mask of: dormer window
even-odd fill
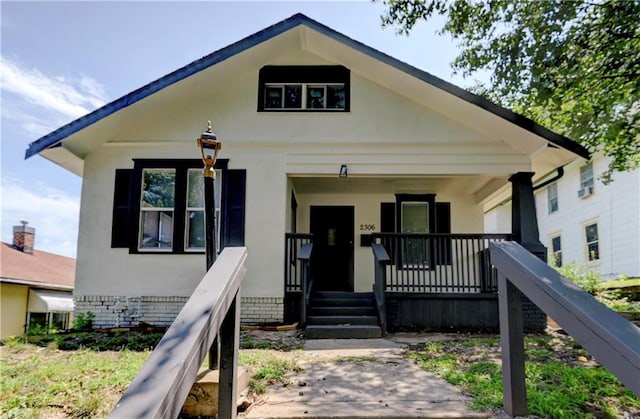
[[[260,71],[260,85],[258,111],[349,111],[349,70],[341,66],[265,66]]]

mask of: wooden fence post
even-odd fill
[[[504,405],[505,412],[512,417],[527,415],[527,405],[525,377],[524,331],[523,326],[522,297],[520,291],[499,270],[498,276],[499,311],[500,323],[500,335],[501,339]]]
[[[235,419],[237,415],[237,371],[239,340],[239,321],[240,317],[239,302],[239,291],[234,297],[230,307],[221,325],[219,334],[220,338],[220,358],[219,381],[218,412],[218,417],[224,419]]]

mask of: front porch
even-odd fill
[[[335,301],[329,302],[330,292],[317,290],[313,267],[313,235],[287,233],[285,243],[285,323],[299,322],[306,326],[319,324],[340,326],[340,332],[332,332],[331,337],[347,337],[349,326],[354,332],[353,337],[375,337],[370,325],[378,325],[381,333],[405,330],[497,330],[499,326],[497,284],[497,273],[490,263],[489,244],[514,240],[510,234],[421,234],[375,233],[370,236],[375,274],[370,279],[372,293],[346,293],[334,291]],[[544,327],[545,318],[534,305],[525,305],[525,328],[539,330]],[[366,307],[362,301],[372,300],[373,304]],[[351,301],[361,301],[357,305]]]

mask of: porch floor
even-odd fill
[[[302,365],[303,371],[291,377],[292,386],[275,385],[269,388],[262,398],[247,413],[246,419],[271,418],[440,418],[487,418],[491,415],[471,411],[468,406],[470,399],[455,388],[433,374],[423,371],[412,361],[402,356],[402,351],[406,344],[415,342],[404,341],[398,335],[384,339],[334,339],[310,340],[305,343],[305,350],[311,358]],[[437,335],[430,335],[430,339],[437,339]],[[348,362],[334,362],[341,358]]]

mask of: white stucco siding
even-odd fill
[[[112,225],[114,176],[115,168],[131,168],[133,158],[196,158],[198,150],[194,145],[188,144],[161,148],[145,147],[107,147],[98,154],[87,156],[85,176],[83,182],[83,200],[81,208],[76,295],[134,295],[189,296],[205,272],[205,262],[203,254],[130,254],[128,249],[111,249],[110,244],[110,234]],[[224,158],[230,158],[229,169],[246,169],[245,242],[251,256],[248,260],[248,271],[243,284],[243,296],[250,297],[258,296],[269,297],[282,295],[283,266],[282,262],[287,203],[286,192],[287,179],[283,172],[282,154],[272,149],[254,150],[249,154],[229,146],[224,149]]]
[[[592,163],[595,181],[593,194],[585,198],[579,198],[577,192],[580,188],[580,169],[584,162],[574,162],[566,167],[564,177],[557,182],[559,209],[551,214],[548,210],[547,187],[543,188],[536,193],[536,202],[541,241],[551,249],[551,238],[560,235],[562,245],[563,263],[585,264],[601,273],[604,279],[623,275],[640,276],[640,171],[616,173],[613,182],[605,186],[598,178],[607,168],[608,160],[597,156]],[[585,226],[593,222],[598,222],[598,231],[600,260],[588,262],[585,244]]]
[[[385,202],[395,202],[395,195],[384,193],[359,193],[356,189],[350,193],[298,193],[296,197],[299,203],[298,214],[298,232],[310,232],[310,206],[354,206],[354,291],[359,292],[370,292],[373,282],[374,274],[373,255],[370,247],[360,245],[360,235],[380,232],[380,203]],[[452,233],[477,233],[482,232],[482,212],[480,206],[474,204],[471,196],[444,193],[436,198],[438,202],[451,202],[451,211]],[[359,228],[363,225],[375,226],[375,230],[371,231]]]
[[[287,178],[284,172],[283,154],[276,148],[254,148],[249,154],[246,150],[229,146],[225,151],[225,156],[230,158],[230,168],[246,169],[245,242],[249,253],[247,274],[243,282],[242,295],[246,297],[274,297],[283,295],[284,262],[284,234],[288,229],[286,223],[289,210],[287,192]]]
[[[308,232],[309,205],[355,205],[355,228],[362,224],[379,224],[379,202],[394,202],[394,193],[438,193],[438,201],[452,203],[452,228],[454,232],[479,233],[483,231],[482,214],[475,195],[493,180],[531,169],[531,157],[526,150],[517,148],[447,116],[448,109],[407,98],[391,88],[393,83],[382,85],[355,71],[351,72],[350,112],[257,112],[258,69],[267,64],[336,64],[303,51],[292,50],[285,54],[265,55],[265,60],[243,56],[198,73],[106,118],[68,140],[68,147],[85,158],[78,256],[77,295],[132,295],[189,296],[204,274],[205,263],[203,254],[129,254],[128,249],[110,248],[115,168],[133,168],[132,158],[199,158],[195,141],[210,119],[223,146],[218,158],[229,159],[229,169],[246,169],[245,244],[249,250],[248,269],[242,292],[245,297],[283,297],[284,232],[290,231],[290,194],[299,178],[319,179],[336,178],[341,164],[348,164],[350,179],[388,180],[415,182],[411,188],[368,193],[352,189],[351,193],[298,191],[298,232]],[[370,248],[359,246],[359,231],[354,231],[356,291],[370,291],[373,269]]]
[[[145,295],[168,296],[189,296],[205,272],[205,262],[204,255],[138,254],[129,254],[129,250],[124,248],[111,248],[111,235],[113,208],[114,174],[116,168],[133,168],[132,158],[157,158],[169,156],[176,158],[194,158],[194,150],[181,147],[165,148],[161,150],[155,150],[146,147],[141,149],[129,148],[105,148],[88,156],[85,160],[85,171],[83,179],[78,246],[76,284],[74,295],[140,296]]]

